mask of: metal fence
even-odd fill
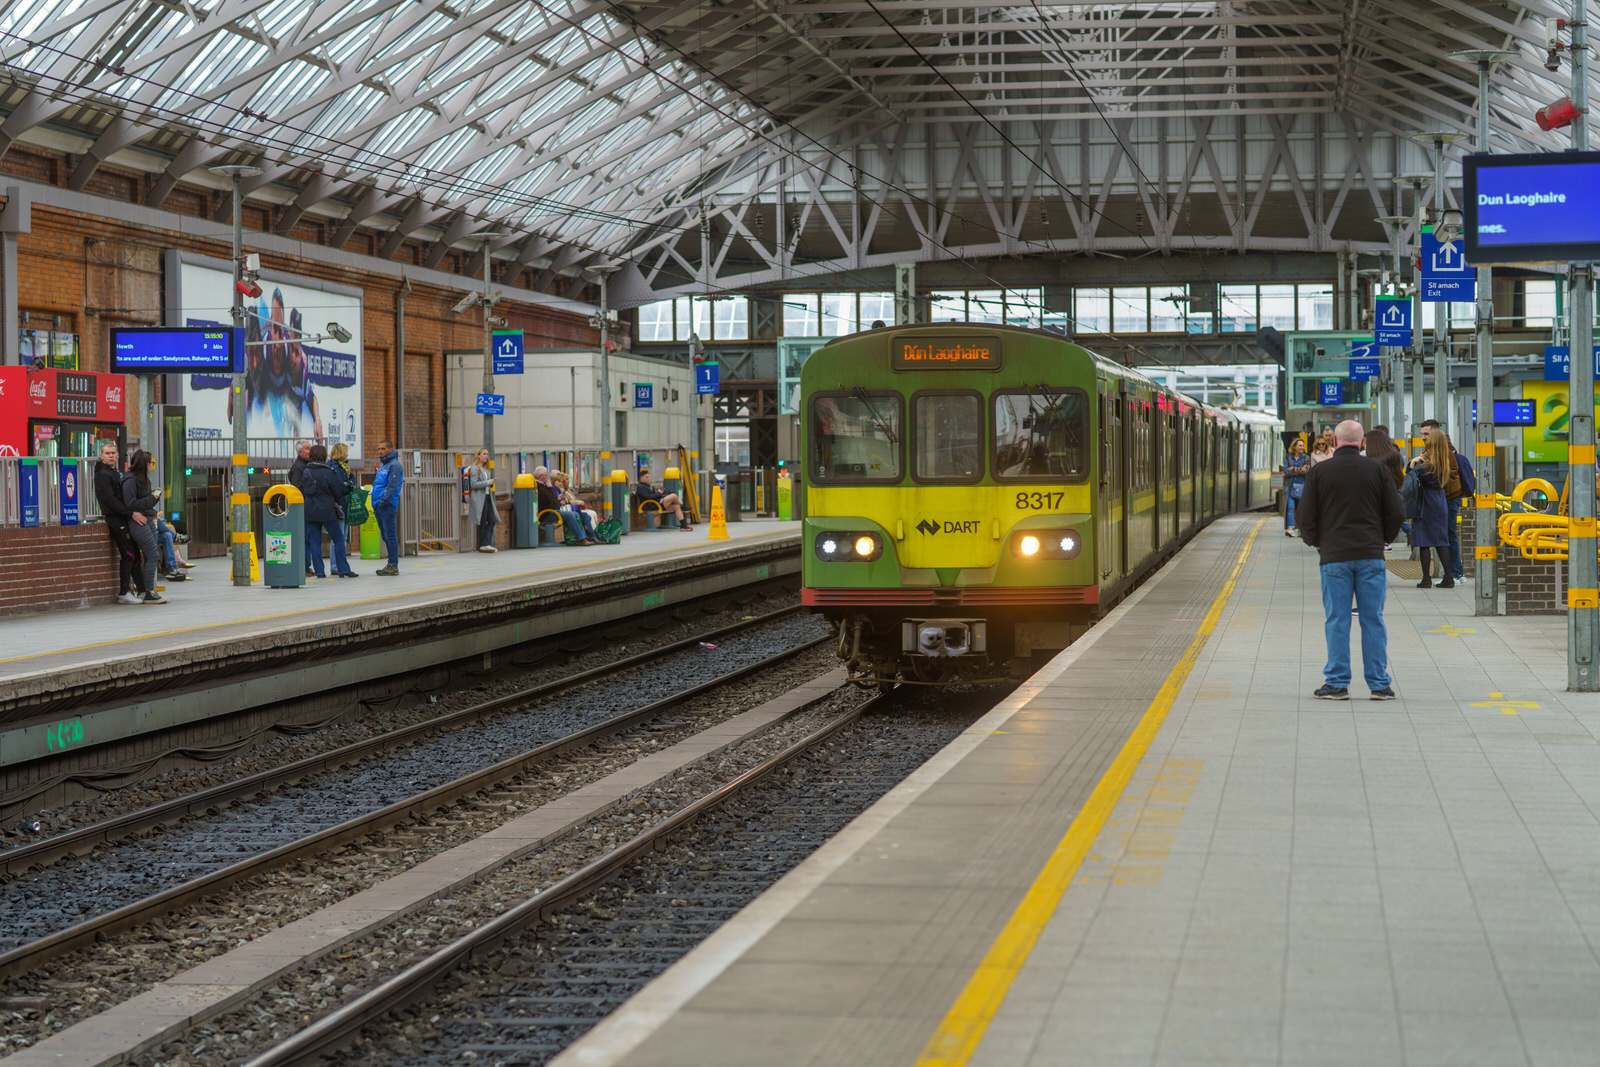
[[[51,526],[61,525],[62,481],[70,473],[75,480],[79,524],[98,521],[101,515],[94,491],[95,459],[22,458],[24,457],[0,457],[0,527],[22,526],[25,517],[23,496],[25,473],[31,469],[37,476],[36,487],[28,503],[28,525]]]

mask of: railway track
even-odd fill
[[[238,882],[409,821],[532,772],[541,765],[672,714],[710,691],[766,671],[826,639],[820,636],[797,642],[776,655],[739,654],[739,637],[785,621],[793,612],[788,609],[704,634],[579,675],[533,686],[237,783],[204,791],[3,855],[12,878],[0,887],[0,979],[23,974],[54,958],[210,896]],[[659,672],[662,661],[712,643],[738,664],[708,681],[641,704],[623,690],[640,670]],[[591,682],[588,715],[560,715],[561,725],[541,724],[553,693],[568,701],[584,682]],[[447,761],[440,749],[453,750],[491,721],[515,744],[474,745]],[[286,802],[316,800],[317,816],[284,818]],[[396,753],[404,755],[398,773],[384,774],[386,792],[369,788],[375,771],[393,762]],[[529,745],[520,742],[543,733],[551,739]],[[137,835],[144,836],[134,844],[108,845]],[[465,773],[448,773],[463,762],[473,767]]]

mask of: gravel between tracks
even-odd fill
[[[582,633],[551,639],[543,651],[516,650],[489,680],[477,685],[457,680],[450,690],[414,689],[401,698],[363,703],[361,711],[307,732],[259,738],[240,754],[193,766],[170,769],[114,791],[36,812],[0,828],[0,849],[23,845],[310,757],[526,687],[528,671],[576,673],[799,603],[798,591],[758,596],[741,602],[730,594],[734,606],[713,610],[687,605],[653,630],[643,626],[616,642],[605,632]],[[38,830],[23,828],[37,822]]]
[[[70,954],[0,986],[0,1011],[7,1051],[29,1045],[254,937],[284,925],[362,889],[629,764],[642,754],[659,750],[692,733],[744,711],[834,667],[834,651],[821,646],[784,665],[699,698],[694,716],[679,714],[544,768],[487,794],[314,860],[314,868],[301,863],[248,881],[218,897],[130,931],[94,948]],[[695,633],[708,628],[696,622]]]

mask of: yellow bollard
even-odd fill
[[[710,529],[707,540],[720,540],[729,539],[727,528],[721,487],[714,485],[712,491],[712,497],[710,519]]]

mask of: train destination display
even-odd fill
[[[1499,155],[1470,155],[1464,158],[1463,171],[1466,260],[1471,264],[1600,259],[1600,218],[1588,208],[1600,198],[1600,152],[1569,152],[1563,153]]]
[[[155,374],[209,372],[231,374],[233,367],[232,331],[226,328],[119,328],[111,329],[112,368],[116,373]]]
[[[903,338],[894,343],[891,353],[891,368],[897,370],[950,369],[998,369],[1001,365],[1001,348],[999,338],[995,336],[956,338],[930,336]]]

